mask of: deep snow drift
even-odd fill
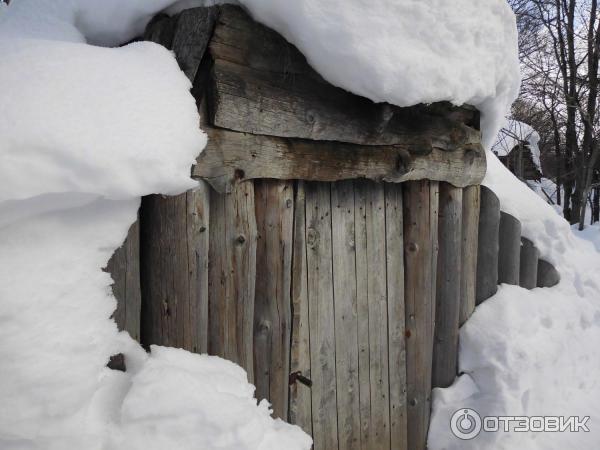
[[[126,333],[118,333],[111,315],[117,305],[110,289],[111,277],[102,271],[114,250],[120,245],[136,216],[140,196],[152,193],[179,193],[196,185],[189,177],[191,165],[206,143],[188,81],[169,52],[156,44],[138,43],[114,49],[91,46],[84,41],[111,46],[135,37],[152,15],[168,5],[170,1],[70,1],[17,0],[0,9],[0,231],[0,449],[26,449],[215,449],[246,450],[309,449],[311,440],[300,429],[271,418],[267,403],[257,404],[243,369],[219,358],[194,355],[175,349],[153,348],[149,356]],[[121,352],[127,355],[128,373],[113,372],[105,367],[110,355]]]

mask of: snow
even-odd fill
[[[311,448],[310,438],[298,428],[272,418],[267,402],[258,404],[243,369],[218,358],[191,354],[181,350],[153,347],[149,355],[125,333],[119,333],[111,316],[116,306],[109,275],[102,270],[135,219],[141,196],[152,193],[175,194],[196,186],[189,176],[191,165],[206,143],[189,83],[169,51],[152,43],[135,43],[119,48],[98,47],[117,45],[137,35],[152,15],[172,3],[166,0],[103,1],[81,0],[16,0],[0,11],[0,246],[0,448],[8,450],[123,449],[181,449],[298,450]],[[126,355],[128,371],[122,374],[105,368],[109,357],[118,352]]]
[[[276,0],[241,0],[240,3],[248,9],[255,19],[276,30],[297,47],[306,56],[309,63],[330,83],[377,102],[387,102],[401,106],[446,101],[459,105],[466,103],[476,106],[482,111],[483,142],[489,149],[504,121],[504,115],[518,94],[520,82],[516,23],[514,15],[505,0],[398,0],[394,1],[344,0],[298,0],[291,2]]]
[[[574,232],[569,225],[556,211],[510,173],[493,154],[488,156],[488,171],[484,183],[498,195],[503,210],[519,218],[523,226],[523,235],[532,240],[540,250],[542,257],[554,263],[561,276],[560,284],[552,288],[538,288],[530,291],[516,286],[501,285],[497,294],[479,306],[460,331],[459,371],[463,373],[449,389],[435,389],[433,395],[433,412],[428,444],[430,449],[555,449],[570,448],[597,449],[598,432],[594,425],[600,421],[600,386],[597,381],[600,365],[597,355],[597,344],[600,340],[600,236],[598,227],[591,227],[582,235]],[[449,428],[450,418],[454,412],[465,407],[474,409],[482,416],[590,416],[590,433],[526,433],[512,432],[482,433],[470,442],[453,437]]]

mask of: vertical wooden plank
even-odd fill
[[[188,223],[187,230],[188,252],[188,267],[190,279],[190,303],[191,343],[191,351],[198,353],[208,353],[208,270],[210,207],[210,187],[205,181],[199,181],[199,186],[187,192],[187,210]]]
[[[120,331],[127,331],[133,339],[140,341],[141,297],[139,239],[139,219],[130,226],[126,239],[122,245],[112,255],[105,270],[110,273],[113,280],[112,290],[117,302],[117,307],[112,315]],[[108,367],[112,369],[126,371],[124,355],[120,354],[111,357]]]
[[[140,213],[140,243],[141,262],[140,266],[143,303],[142,302],[141,343],[146,346],[154,344],[190,349],[189,298],[188,256],[187,237],[187,202],[185,193],[177,196],[152,195],[143,198]]]
[[[220,194],[211,188],[209,197],[210,203],[209,250],[209,264],[208,279],[209,289],[208,293],[209,301],[209,317],[208,354],[220,356],[225,355],[226,326],[225,315],[226,298],[227,292],[226,285],[229,274],[225,264],[227,254],[226,227],[226,194]]]
[[[370,387],[369,316],[368,283],[367,232],[366,218],[367,214],[367,192],[358,180],[355,184],[355,236],[356,258],[356,279],[358,335],[359,365],[359,393],[361,449],[366,450],[370,449],[371,435],[371,392]]]
[[[253,336],[256,269],[256,248],[257,236],[254,201],[254,185],[252,181],[248,181],[234,184],[230,193],[226,194],[225,206],[226,210],[226,223],[225,223],[227,251],[226,267],[229,273],[226,284],[226,314],[227,332],[224,357],[239,364],[247,371],[249,381],[253,383]]]
[[[478,240],[480,201],[480,186],[469,186],[463,190],[462,233],[461,260],[461,301],[459,321],[459,325],[462,326],[473,312],[476,304],[476,284]]]
[[[338,421],[339,449],[360,449],[360,417],[358,355],[358,335],[356,293],[355,229],[354,189],[352,181],[331,183],[333,265],[335,328],[335,343]]]
[[[407,441],[406,365],[405,330],[404,288],[403,216],[402,197],[402,184],[389,184],[385,184],[386,207],[386,247],[387,269],[387,287],[389,351],[390,423],[390,449],[408,450]]]
[[[519,285],[527,289],[534,289],[537,285],[537,277],[539,257],[539,250],[536,248],[531,240],[525,238],[521,238],[522,243],[520,253],[520,266]]]
[[[268,398],[274,411],[274,416],[286,419],[288,408],[288,385],[290,353],[291,301],[290,296],[293,223],[294,210],[293,205],[293,185],[290,181],[268,180],[255,181],[255,204],[258,236],[257,251],[257,265],[254,322],[254,357],[255,381],[258,398]]]
[[[500,221],[500,205],[498,197],[487,187],[482,186],[480,196],[480,210],[478,240],[477,265],[476,288],[476,303],[479,304],[497,292],[498,278],[499,227]]]
[[[123,329],[127,331],[133,339],[139,342],[140,338],[141,302],[140,268],[139,229],[139,220],[130,226],[124,245],[126,266],[125,293],[125,317]]]
[[[389,391],[387,302],[385,237],[385,200],[383,184],[365,181],[364,185],[367,191],[367,258],[368,270],[367,274],[369,313],[370,378],[371,398],[371,449],[389,449],[390,445],[389,408]]]
[[[447,387],[451,385],[457,373],[459,316],[461,299],[461,258],[462,236],[462,189],[454,187],[447,183],[440,183],[439,196],[439,213],[438,236],[439,250],[437,264],[437,276],[435,318],[432,383],[433,387]]]
[[[306,235],[306,196],[304,182],[299,181],[297,186],[294,211],[294,241],[292,271],[292,309],[293,313],[291,355],[290,360],[290,373],[299,372],[310,379],[312,377],[311,370],[308,288]],[[311,389],[300,383],[295,383],[290,386],[290,398],[289,417],[290,423],[300,426],[303,430],[312,435],[312,422]]]
[[[307,253],[311,362],[311,371],[313,383],[312,390],[313,433],[315,450],[326,450],[338,448],[335,353],[335,344],[332,263],[330,186],[328,183],[310,183],[306,185]]]
[[[408,437],[408,448],[412,450],[425,449],[429,421],[433,343],[433,331],[435,312],[435,276],[437,251],[437,183],[425,181],[406,182],[403,187],[405,266],[406,351],[407,359]]]
[[[498,274],[498,284],[504,283],[514,285],[519,285],[520,263],[521,227],[520,221],[513,216],[504,212],[501,212],[499,232]]]

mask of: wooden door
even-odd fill
[[[289,420],[313,435],[315,450],[346,449],[407,449],[407,379],[405,337],[403,228],[402,187],[397,184],[384,184],[367,181],[345,181],[334,183],[299,183],[296,191],[292,272],[292,320],[291,373],[299,372],[312,381],[312,387],[296,382],[290,386]]]

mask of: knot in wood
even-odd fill
[[[287,208],[291,208],[292,206],[292,201],[291,199],[287,199],[286,202],[286,206]]]
[[[245,243],[246,241],[246,240],[245,236],[240,234],[236,239],[236,242],[241,245]]]
[[[410,405],[412,406],[416,406],[418,403],[417,399],[415,398],[414,398],[410,400]]]
[[[199,229],[199,232],[202,233],[206,231],[206,227],[205,226],[201,226]]]
[[[408,250],[411,252],[417,252],[419,249],[419,247],[417,243],[411,242],[408,245]]]

